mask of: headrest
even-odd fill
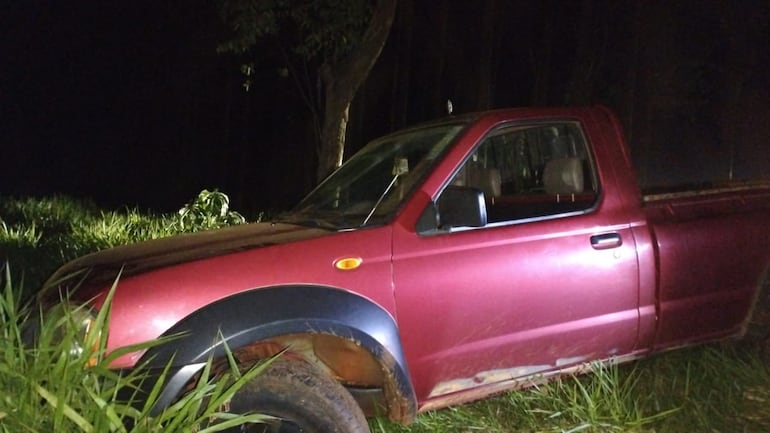
[[[498,197],[501,193],[501,176],[500,171],[496,168],[488,168],[473,164],[467,164],[455,178],[452,183],[457,186],[464,186],[473,187],[482,190],[487,197]]]
[[[571,157],[569,158],[561,158],[548,161],[545,166],[543,176],[543,182],[546,192],[550,194],[564,194],[579,193],[583,192],[584,186],[583,164],[580,158]]]

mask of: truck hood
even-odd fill
[[[262,247],[281,244],[328,235],[334,231],[282,223],[252,223],[214,230],[179,235],[132,244],[120,246],[83,256],[62,266],[47,281],[42,292],[46,292],[55,287],[69,292],[78,287],[91,287],[111,284],[120,272],[121,278],[176,264]]]

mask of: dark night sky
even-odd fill
[[[218,188],[230,194],[237,210],[283,209],[294,203],[312,185],[312,163],[307,113],[290,80],[281,77],[277,53],[262,51],[255,88],[247,94],[241,89],[240,59],[215,52],[225,33],[213,2],[204,0],[107,2],[90,0],[70,2],[28,0],[0,5],[0,39],[5,59],[0,64],[0,197],[63,194],[91,199],[105,207],[135,206],[160,211],[176,210],[203,188]],[[691,1],[655,22],[633,60],[629,53],[634,41],[629,9],[647,13],[632,2],[595,1],[609,37],[592,49],[604,57],[592,100],[614,107],[626,121],[633,114],[633,146],[646,155],[685,145],[684,135],[698,142],[698,151],[725,156],[727,152],[706,126],[731,115],[742,120],[737,128],[744,160],[755,163],[751,171],[770,169],[770,112],[768,40],[768,1],[737,2],[736,11],[725,17],[722,1]],[[458,107],[473,107],[480,71],[475,66],[483,43],[478,29],[482,22],[472,9],[475,2],[449,2],[448,31],[441,36],[433,2],[414,1],[411,25],[399,14],[379,63],[354,103],[349,134],[352,147],[401,125],[429,119],[440,113],[433,102],[452,97]],[[580,59],[573,34],[579,27],[580,2],[522,2],[498,0],[493,107],[530,104],[534,79],[531,66],[543,48],[543,28],[535,23],[548,22],[557,28],[550,69],[549,104],[558,104],[568,91],[569,70]],[[731,99],[721,88],[735,76],[746,82],[735,111],[725,114],[712,106]],[[396,67],[410,68],[404,110],[398,111],[393,83],[400,79]],[[723,22],[733,25],[744,16],[760,21],[734,38]],[[634,97],[627,88],[633,70],[651,78],[637,85]],[[658,99],[648,98],[644,107],[628,100],[652,89],[661,95]],[[439,62],[443,65],[440,92],[431,92]]]
[[[150,207],[177,207],[215,180],[206,178],[206,164],[189,158],[205,159],[205,152],[190,152],[191,148],[212,150],[221,139],[229,70],[236,68],[232,60],[215,54],[218,25],[216,10],[206,2],[165,2],[143,1],[121,3],[89,1],[67,2],[26,2],[2,13],[9,27],[3,29],[6,57],[2,72],[2,133],[5,158],[2,192],[16,195],[62,193],[93,198],[108,205],[139,204]],[[176,203],[164,204],[167,199],[176,199]]]

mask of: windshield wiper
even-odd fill
[[[280,223],[286,223],[308,227],[332,230],[337,230],[341,227],[324,219],[313,216],[309,216],[293,214],[287,214],[276,218],[271,222]]]

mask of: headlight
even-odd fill
[[[81,307],[72,311],[71,319],[76,338],[73,340],[70,354],[77,357],[82,357],[84,352],[88,347],[88,359],[85,364],[88,366],[94,366],[98,361],[98,355],[100,343],[101,331],[97,329],[96,322],[96,318],[91,309]]]
[[[101,342],[104,332],[97,323],[95,310],[87,306],[62,303],[50,309],[45,316],[42,333],[49,329],[52,346],[61,345],[62,350],[66,350],[74,358],[80,358],[87,356],[85,365],[90,367],[96,365],[99,359]],[[40,335],[45,338],[44,334]]]

